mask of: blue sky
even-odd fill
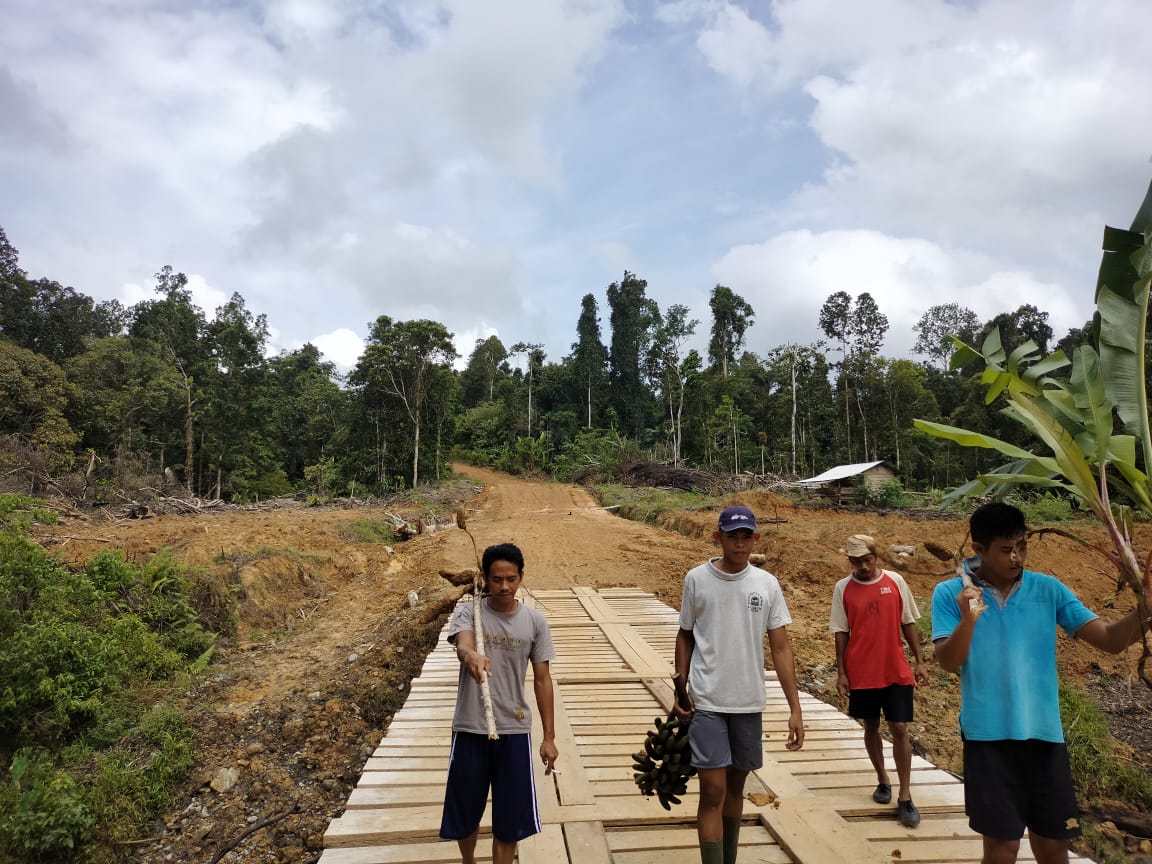
[[[275,351],[313,342],[344,369],[354,363],[370,320],[431,318],[447,324],[465,358],[478,338],[541,342],[554,362],[570,350],[583,294],[595,293],[609,338],[605,287],[629,269],[645,279],[661,308],[683,302],[701,322],[695,346],[706,345],[711,288],[726,283],[757,311],[746,347],[761,354],[782,343],[816,340],[818,308],[832,291],[871,292],[892,324],[884,351],[907,355],[915,322],[931,304],[959,301],[986,318],[1029,301],[1048,311],[1057,336],[1089,317],[1102,224],[1128,224],[1152,173],[1152,113],[1146,110],[1152,58],[1136,35],[1148,21],[1145,0],[956,2],[936,0],[779,0],[775,2],[580,0],[467,0],[200,2],[186,0],[0,0],[0,221],[30,275],[52,277],[94,297],[131,303],[151,295],[152,275],[167,263],[191,276],[195,299],[209,314],[235,290],[270,320]]]

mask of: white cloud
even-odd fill
[[[909,356],[916,336],[911,328],[931,305],[954,301],[973,310],[982,321],[1029,302],[1050,313],[1049,323],[1058,339],[1071,327],[1082,325],[1086,316],[1063,285],[1041,283],[1036,277],[979,254],[915,238],[898,238],[867,230],[837,230],[819,233],[804,230],[784,232],[760,244],[735,246],[712,267],[718,282],[734,287],[756,309],[756,329],[749,334],[748,349],[762,354],[776,345],[791,342],[807,343],[824,337],[818,325],[820,307],[831,294],[842,290],[854,297],[868,291],[890,323],[883,351],[894,356]]]
[[[363,352],[364,342],[360,336],[348,328],[340,328],[334,331],[316,336],[310,340],[315,347],[321,351],[325,359],[334,363],[341,372],[348,372],[355,366]]]

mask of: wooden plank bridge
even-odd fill
[[[641,589],[578,589],[524,592],[521,599],[546,613],[559,657],[552,663],[559,769],[547,778],[538,759],[536,781],[544,832],[519,844],[519,864],[695,864],[700,860],[694,823],[697,801],[693,782],[682,803],[666,812],[655,799],[642,798],[632,781],[631,754],[639,749],[656,716],[666,715],[672,701],[672,659],[679,614]],[[979,862],[982,841],[967,828],[961,781],[923,759],[913,756],[913,796],[924,818],[917,830],[904,829],[895,818],[895,803],[881,807],[870,800],[876,778],[865,750],[860,726],[835,708],[801,692],[806,733],[803,750],[786,751],[788,707],[773,673],[767,672],[768,700],[764,715],[764,767],[748,776],[739,861],[805,864],[905,862]],[[367,763],[343,815],[330,822],[320,864],[429,864],[460,861],[456,843],[438,840],[458,671],[457,657],[442,635],[381,742]],[[490,823],[486,812],[477,851],[479,860],[491,861]],[[540,739],[538,712],[533,702],[534,740]],[[1025,838],[1019,860],[1034,860]]]

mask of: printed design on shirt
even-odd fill
[[[868,603],[868,614],[874,616],[880,615],[880,607],[878,601],[874,600],[870,600]]]
[[[750,592],[747,597],[747,607],[751,612],[759,613],[763,611],[765,604],[765,598],[759,592]]]
[[[892,593],[892,589],[888,585],[884,585],[880,587],[880,595],[889,595]]]
[[[491,649],[499,650],[509,652],[518,650],[523,645],[524,641],[522,638],[508,636],[494,635],[485,633],[484,637],[486,646]]]

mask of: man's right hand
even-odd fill
[[[673,679],[675,692],[674,701],[671,709],[674,716],[682,721],[690,719],[695,709],[694,702],[687,690],[686,685],[681,683],[678,679]]]
[[[844,671],[839,671],[837,679],[837,691],[841,697],[847,699],[850,695],[850,684],[848,676]]]
[[[987,608],[983,601],[983,590],[973,585],[967,585],[956,597],[957,603],[963,617],[970,619],[974,622]]]
[[[462,661],[465,667],[471,675],[478,683],[482,683],[490,673],[491,669],[491,663],[488,657],[475,650],[472,650],[466,654]]]

